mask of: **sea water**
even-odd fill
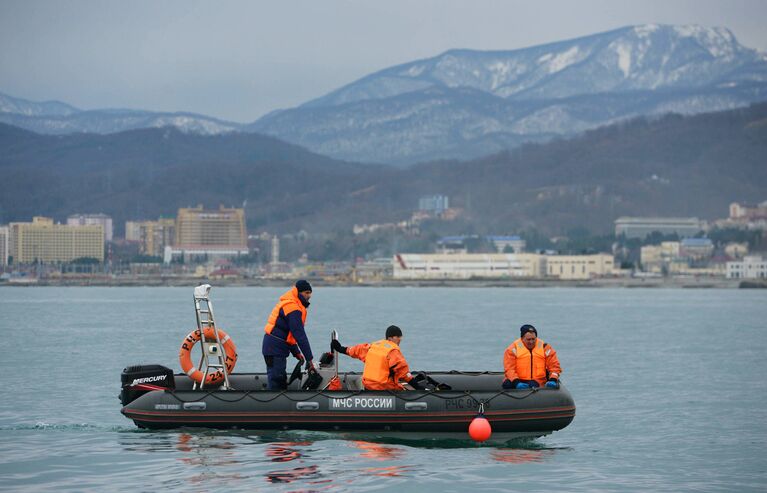
[[[344,346],[379,339],[390,323],[403,328],[402,350],[413,370],[502,370],[502,351],[519,335],[518,326],[530,322],[557,351],[564,370],[563,380],[575,398],[578,413],[570,426],[545,437],[494,446],[475,445],[467,441],[384,441],[344,440],[330,433],[188,430],[142,431],[119,413],[120,372],[127,365],[159,363],[179,371],[178,348],[195,324],[191,288],[128,288],[0,287],[0,491],[425,491],[767,491],[767,385],[764,374],[767,351],[767,290],[532,288],[315,288],[306,325],[315,354],[327,350],[331,329],[337,329]],[[212,297],[217,323],[235,340],[239,356],[236,371],[265,371],[260,351],[264,322],[282,290],[273,288],[213,288]],[[359,361],[342,358],[341,370],[362,370]]]

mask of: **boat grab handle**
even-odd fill
[[[204,402],[188,402],[183,404],[183,409],[186,410],[206,410],[206,403]]]
[[[428,406],[427,402],[407,402],[409,403],[405,403],[405,410],[420,411],[427,410]]]
[[[319,408],[319,403],[317,402],[297,402],[296,405],[297,410],[318,410]]]

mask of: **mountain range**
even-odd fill
[[[271,137],[237,132],[218,135],[200,135],[171,128],[141,129],[112,134],[41,135],[0,123],[0,223],[30,220],[33,215],[47,215],[63,221],[67,214],[105,212],[114,218],[119,235],[125,220],[154,219],[161,215],[174,215],[179,207],[230,205],[245,208],[249,231],[292,232],[304,229],[310,232],[350,231],[352,225],[401,221],[408,218],[423,195],[445,194],[461,213],[457,220],[433,225],[445,233],[513,233],[533,228],[547,234],[561,234],[581,225],[595,232],[611,232],[615,218],[623,215],[725,217],[730,202],[763,202],[767,181],[767,102],[740,109],[691,116],[671,115],[654,118],[639,118],[606,126],[569,139],[557,138],[544,144],[525,144],[515,149],[472,160],[422,163],[403,169],[390,166],[354,163],[332,159]]]
[[[732,108],[767,99],[767,57],[763,53],[741,46],[728,29],[691,26],[646,25],[630,27],[561,42],[508,51],[451,50],[439,56],[384,69],[294,109],[269,114],[248,127],[333,157],[353,160],[409,163],[440,158],[471,158],[514,147],[524,141],[541,141],[556,136],[572,135],[587,129],[638,116],[672,112],[688,114]]]
[[[435,57],[384,69],[295,108],[273,112],[252,123],[244,125],[189,113],[161,113],[133,110],[101,110],[83,111],[59,102],[35,103],[0,94],[0,121],[40,133],[60,134],[77,132],[112,133],[131,129],[173,126],[187,133],[215,135],[238,131],[266,134],[336,159],[404,165],[440,159],[471,159],[516,147],[526,142],[541,142],[643,115],[690,114],[735,108],[767,99],[767,54],[742,46],[728,29],[693,26],[642,25],[559,42],[509,51],[452,50]]]
[[[84,111],[62,102],[52,101],[38,103],[0,93],[0,122],[26,129],[37,133],[50,134],[92,133],[107,134],[142,128],[157,128],[171,126],[184,132],[205,135],[214,135],[240,130],[242,125],[192,113],[182,112],[173,113],[123,109],[105,109]]]

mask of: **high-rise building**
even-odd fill
[[[67,217],[67,225],[75,226],[94,225],[98,224],[102,225],[104,231],[105,241],[112,241],[113,237],[113,222],[111,217],[102,213],[97,214],[74,214]]]
[[[175,228],[176,220],[173,218],[161,218],[156,221],[126,221],[126,240],[139,242],[139,250],[141,254],[155,256],[163,256],[165,247],[173,244],[175,233]]]
[[[34,217],[32,223],[10,223],[10,254],[13,258],[15,263],[31,263],[37,261],[45,263],[58,262],[66,262],[81,258],[94,258],[103,263],[104,258],[104,232],[101,224],[78,226],[55,224],[52,219],[43,217]]]
[[[196,208],[180,208],[176,220],[175,243],[176,248],[222,247],[231,248],[247,248],[247,236],[243,209],[227,208],[221,207],[217,210],[205,210],[201,205]]]
[[[141,241],[141,225],[147,221],[126,221],[125,226],[125,240],[130,241]]]
[[[10,231],[8,226],[0,226],[0,266],[4,266],[8,265],[8,261],[10,244]]]
[[[198,257],[228,257],[248,254],[244,209],[230,208],[221,207],[217,210],[204,210],[201,205],[195,208],[183,208],[179,209],[175,224],[174,246],[165,248],[165,261],[169,262],[176,256],[181,255],[185,258]]]

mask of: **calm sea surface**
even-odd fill
[[[502,370],[502,351],[517,335],[521,323],[536,324],[540,337],[557,348],[564,371],[563,379],[576,400],[577,414],[571,426],[546,437],[494,447],[450,442],[369,442],[338,439],[329,433],[287,432],[264,435],[243,431],[178,430],[157,432],[141,431],[119,413],[120,371],[129,364],[160,363],[179,371],[178,347],[195,323],[191,288],[0,288],[0,331],[2,338],[0,376],[0,491],[424,491],[767,491],[767,290],[436,288],[320,288],[315,291],[306,326],[316,353],[326,350],[330,329],[338,328],[344,345],[379,339],[388,324],[399,324],[406,333],[401,347],[413,370]],[[260,351],[263,324],[281,288],[213,288],[212,298],[218,324],[232,336],[239,350],[238,371],[265,371]],[[362,370],[358,361],[341,359],[344,370]]]

